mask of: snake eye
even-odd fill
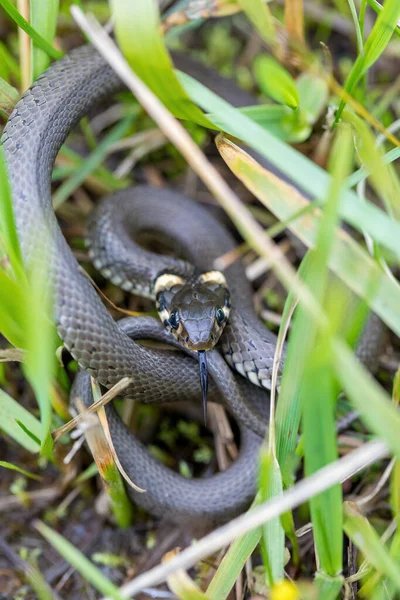
[[[179,324],[179,316],[178,309],[176,308],[174,308],[169,318],[169,323],[172,329],[177,329]]]
[[[218,325],[222,325],[225,320],[225,314],[222,308],[221,307],[217,307],[216,310],[216,318]]]

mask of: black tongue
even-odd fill
[[[207,402],[208,380],[208,371],[206,351],[198,351],[199,362],[200,374],[200,380],[202,392],[204,419],[205,425],[207,422]]]

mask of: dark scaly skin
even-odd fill
[[[41,261],[48,274],[49,289],[52,293],[56,325],[65,344],[82,368],[108,388],[125,376],[133,377],[134,383],[127,391],[127,396],[146,402],[154,402],[199,399],[198,366],[192,358],[175,352],[159,351],[141,346],[120,329],[112,319],[89,282],[80,269],[61,233],[52,208],[50,188],[52,166],[58,151],[68,134],[82,116],[103,99],[121,89],[121,84],[114,72],[91,47],[81,47],[50,67],[24,95],[11,115],[2,137],[11,183],[14,211],[21,246],[25,262]],[[127,435],[121,422],[110,411],[115,448],[131,478],[148,489],[148,493],[137,497],[138,501],[151,510],[179,520],[181,508],[185,517],[209,523],[229,518],[244,508],[250,502],[254,489],[257,441],[250,453],[244,446],[241,461],[230,472],[234,478],[218,476],[193,488],[177,476],[151,469],[153,476],[146,480],[141,478],[151,461],[146,453],[134,466],[133,442]],[[223,400],[241,422],[261,434],[266,424],[257,411],[261,394],[268,399],[264,392],[233,376],[227,376],[225,363],[216,352],[209,395],[210,400],[218,399],[217,387],[222,394]],[[244,313],[240,339],[233,351],[240,355],[246,343],[247,318]],[[221,95],[232,101],[232,83],[224,82]],[[271,364],[274,350],[273,338],[267,335]],[[215,75],[210,75],[206,83],[215,89]],[[238,100],[238,104],[252,104],[252,98],[248,97]],[[250,307],[251,297],[242,299]],[[90,404],[91,398],[85,394],[84,401]],[[224,489],[224,482],[229,480],[229,486]]]
[[[152,297],[152,285],[161,272],[170,272],[190,280],[196,268],[202,272],[213,270],[215,259],[235,248],[235,242],[229,232],[203,207],[175,191],[155,189],[148,186],[138,186],[133,189],[123,190],[102,201],[91,218],[88,233],[90,252],[95,267],[114,283],[134,293]],[[241,374],[248,377],[254,384],[270,388],[273,360],[276,343],[276,338],[257,317],[253,308],[251,287],[246,278],[244,267],[237,261],[224,271],[231,297],[231,309],[229,319],[221,336],[221,350],[227,362]],[[152,232],[156,239],[165,238],[171,241],[177,254],[187,260],[157,254],[143,249],[134,241],[142,232]]]
[[[241,424],[240,429],[241,440],[239,457],[235,461],[226,471],[205,479],[186,479],[175,473],[148,454],[147,450],[123,424],[115,411],[112,407],[106,407],[107,417],[112,438],[119,458],[125,470],[136,484],[148,491],[139,493],[128,487],[130,495],[134,501],[152,513],[178,522],[189,527],[192,531],[201,530],[230,519],[248,507],[255,496],[258,464],[257,457],[263,439]],[[242,391],[259,413],[261,422],[266,422],[269,411],[269,404],[266,400],[267,393],[240,377],[236,377],[216,350],[211,350],[209,354],[209,366],[213,367],[220,362],[222,374],[227,380],[232,379],[238,393]],[[158,320],[150,317],[130,318],[119,321],[119,326],[130,336],[136,339],[153,339],[179,347],[178,343],[168,334]],[[93,401],[88,374],[81,372],[75,380],[70,398],[80,397],[88,407]]]
[[[158,352],[143,347],[133,342],[118,328],[87,279],[82,273],[58,226],[51,204],[51,171],[57,153],[68,134],[82,116],[103,99],[122,89],[120,80],[93,48],[85,46],[74,51],[50,67],[21,98],[10,117],[1,140],[4,149],[10,177],[15,218],[24,259],[27,264],[34,259],[42,261],[49,276],[48,280],[53,289],[55,321],[61,338],[81,367],[108,388],[125,376],[134,377],[135,383],[125,392],[129,397],[146,402],[190,400],[198,397],[198,369],[194,360],[184,357],[177,358],[175,353],[164,352],[162,361]],[[216,385],[211,381],[209,396],[211,401],[216,393]],[[260,429],[255,417],[254,428]]]

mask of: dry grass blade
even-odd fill
[[[54,441],[57,442],[61,436],[67,433],[77,426],[80,421],[85,418],[86,415],[96,412],[117,396],[132,383],[132,379],[126,377],[122,379],[103,395],[98,401],[94,403],[68,422],[54,431],[52,433]]]
[[[122,465],[115,450],[110,431],[106,414],[103,406],[98,412],[98,416],[103,429],[104,434],[107,440],[108,445],[118,470],[127,483],[131,487],[136,491],[140,493],[146,492],[146,490],[140,487],[133,482],[128,475]]]
[[[167,563],[155,567],[123,586],[120,590],[122,597],[130,598],[145,588],[161,583],[171,574],[180,569],[188,569],[201,560],[217,551],[231,542],[238,537],[274,518],[300,505],[335,484],[346,480],[373,463],[384,458],[389,454],[389,450],[385,442],[377,440],[365,444],[360,448],[303,480],[277,498],[242,515],[203,538],[194,545],[189,547],[176,557]]]

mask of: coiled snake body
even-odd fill
[[[2,139],[10,176],[14,211],[20,243],[25,262],[42,261],[49,275],[57,329],[66,346],[84,371],[75,381],[73,393],[78,393],[88,405],[91,401],[88,373],[104,386],[110,387],[126,376],[134,378],[125,394],[131,398],[147,402],[163,402],[199,399],[198,366],[191,356],[176,352],[162,351],[140,345],[134,339],[149,337],[174,342],[159,322],[152,319],[128,319],[116,324],[108,313],[91,284],[81,271],[59,228],[51,203],[51,172],[56,155],[71,129],[94,105],[123,87],[113,71],[91,47],[84,46],[74,51],[50,67],[23,96],[16,106],[5,128]],[[124,190],[102,204],[97,214],[96,227],[99,235],[91,237],[91,249],[100,268],[115,282],[127,288],[132,280],[144,284],[167,266],[185,273],[195,266],[202,271],[210,271],[216,258],[233,248],[234,243],[227,231],[203,208],[175,192],[139,186],[132,191]],[[145,449],[124,426],[112,408],[107,409],[113,442],[122,464],[133,481],[148,491],[144,495],[129,491],[139,503],[151,511],[175,519],[196,521],[209,524],[230,518],[248,505],[254,495],[258,450],[265,427],[268,399],[267,392],[234,375],[217,350],[209,352],[209,369],[212,377],[209,393],[210,400],[222,399],[241,424],[241,447],[239,459],[226,471],[208,479],[186,480],[167,469],[150,457]],[[222,352],[231,366],[255,383],[269,387],[276,338],[259,321],[253,310],[250,289],[241,266],[236,263],[224,273],[232,294],[232,311],[221,341]],[[155,255],[139,248],[131,238],[143,229],[169,236],[185,261]],[[225,82],[225,95],[232,101],[232,91],[237,92],[237,104],[252,103],[248,96]],[[214,76],[207,75],[207,84],[212,86]]]

